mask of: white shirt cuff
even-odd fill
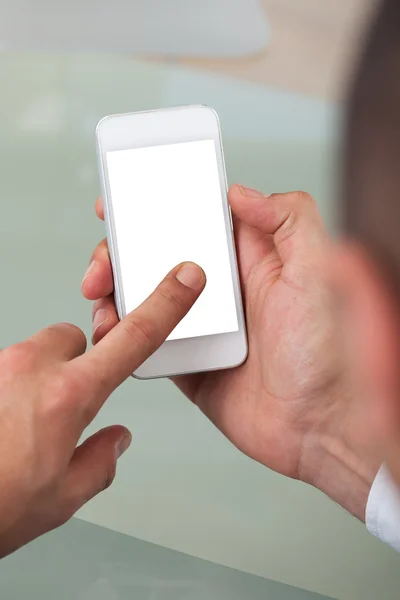
[[[367,505],[366,514],[366,525],[369,532],[373,535],[399,552],[400,552],[400,490],[393,481],[387,468],[384,464],[379,471],[373,484],[370,493]]]

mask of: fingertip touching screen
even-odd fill
[[[214,140],[199,141],[108,152],[106,156],[114,226],[125,307],[127,314],[143,302],[172,268],[183,261],[193,261],[203,268],[207,277],[207,284],[203,293],[189,313],[170,335],[169,340],[175,340],[233,332],[239,329],[228,241],[224,213],[216,148]]]

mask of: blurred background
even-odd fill
[[[361,40],[375,7],[375,0],[163,0],[68,1],[62,4],[53,0],[0,0],[0,196],[1,200],[0,249],[2,292],[0,345],[4,347],[53,322],[70,320],[91,334],[91,306],[80,297],[80,283],[94,245],[106,234],[94,214],[94,202],[99,193],[94,140],[95,123],[106,114],[194,103],[214,106],[221,118],[229,180],[272,192],[302,189],[314,194],[329,229],[334,232],[338,223],[340,150],[344,99]],[[123,423],[133,431],[133,446],[122,460],[114,487],[88,505],[68,526],[49,535],[0,563],[0,592],[3,599],[72,600],[247,599],[292,600],[326,597],[342,600],[389,600],[400,597],[399,557],[367,534],[364,527],[313,489],[284,479],[242,456],[167,381],[147,382],[128,381],[112,397],[88,433],[108,424]]]

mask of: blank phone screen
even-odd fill
[[[169,340],[183,339],[238,331],[238,321],[220,181],[215,142],[210,140],[108,152],[107,164],[113,216],[125,306],[127,313],[139,306],[151,293],[172,268],[183,261],[192,261],[200,265],[206,273],[207,283],[205,290],[188,314],[170,335]]]

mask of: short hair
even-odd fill
[[[382,263],[400,293],[400,0],[383,0],[368,36],[366,45],[351,90],[347,118],[347,126],[345,143],[344,188],[344,214],[345,228],[350,237],[361,241]]]

